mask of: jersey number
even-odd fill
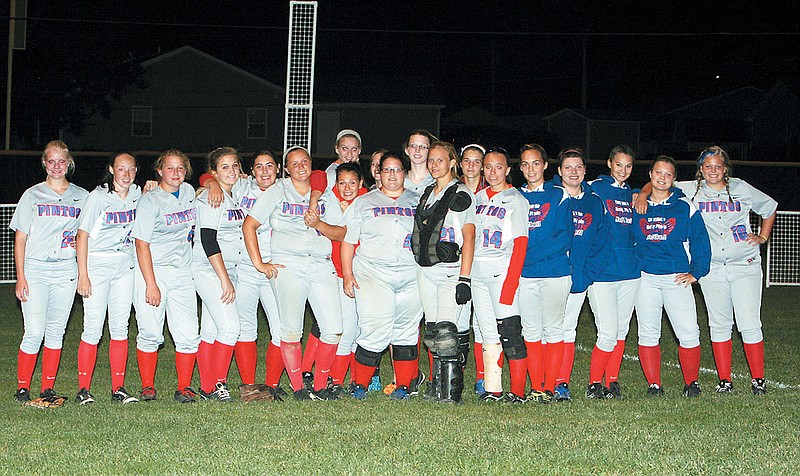
[[[442,227],[440,235],[440,241],[453,243],[456,241],[455,236],[455,232],[453,227]]]
[[[75,231],[63,231],[62,237],[61,248],[68,248],[70,247],[74,249],[76,246],[75,235]]]
[[[490,236],[489,229],[483,229],[483,247],[488,247],[492,245],[496,248],[500,248],[502,244],[502,231],[494,231]]]
[[[745,225],[736,225],[731,228],[732,233],[734,242],[746,241],[748,236],[747,230]]]

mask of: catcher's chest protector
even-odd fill
[[[426,209],[427,202],[433,192],[435,183],[426,188],[421,198],[414,217],[414,227],[412,237],[412,251],[416,261],[420,266],[429,267],[441,262],[454,262],[458,260],[458,252],[454,253],[450,250],[443,250],[442,247],[446,245],[456,245],[452,243],[440,243],[441,231],[448,211],[457,191],[457,183],[447,189],[441,199],[435,205]]]

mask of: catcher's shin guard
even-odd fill
[[[463,389],[463,372],[458,331],[457,327],[453,322],[438,322],[435,329],[435,341],[436,349],[440,359],[439,368],[439,391],[438,400],[442,402],[452,402],[456,403],[460,401]]]
[[[460,358],[461,365],[463,370],[466,366],[468,359],[470,347],[470,331],[466,330],[458,333],[459,348]]]

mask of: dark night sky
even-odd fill
[[[460,2],[435,7],[429,2],[356,2],[322,1],[319,8],[316,100],[325,101],[434,103],[447,105],[444,116],[473,105],[489,109],[493,101],[498,114],[546,114],[564,107],[580,107],[582,43],[586,39],[589,108],[640,111],[668,109],[747,85],[768,89],[780,77],[798,93],[798,5],[793,2],[718,2],[744,4],[740,6],[720,6],[699,2],[538,2],[505,8]],[[72,2],[29,0],[29,11],[28,49],[15,55],[45,61],[49,55],[77,55],[102,45],[109,51],[140,60],[188,44],[284,86],[289,2],[156,2],[82,1]]]

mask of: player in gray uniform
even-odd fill
[[[318,211],[309,209],[311,162],[309,153],[301,147],[292,147],[285,154],[286,169],[291,178],[281,180],[264,192],[250,211],[243,227],[243,232],[248,253],[256,268],[270,278],[276,294],[281,321],[281,352],[296,398],[300,400],[311,400],[335,398],[327,389],[327,380],[342,330],[341,315],[336,274],[330,259],[332,240],[340,241],[344,237],[343,216],[338,201],[330,190],[325,191],[319,201]],[[317,367],[313,391],[304,388],[300,369],[301,359],[301,341],[306,300],[310,302],[321,331],[316,363]],[[272,231],[273,263],[263,263],[255,232],[262,224],[268,222]],[[277,265],[286,267],[279,270]]]
[[[712,255],[710,273],[699,280],[707,308],[713,352],[720,382],[714,390],[718,393],[729,393],[733,391],[731,375],[732,329],[734,321],[741,335],[751,374],[751,391],[757,395],[766,393],[764,374],[764,346],[760,315],[763,276],[759,246],[767,242],[775,222],[777,202],[743,180],[731,177],[732,167],[727,152],[717,146],[704,149],[699,155],[696,179],[692,181],[682,181],[674,183],[698,209],[702,217],[710,238]],[[751,228],[748,214],[752,211],[762,217],[761,229],[757,235]]]
[[[194,188],[183,181],[191,174],[191,165],[187,155],[177,150],[166,150],[155,162],[154,167],[160,177],[159,187],[141,196],[131,236],[136,239],[137,267],[134,282],[134,303],[138,328],[137,357],[142,384],[141,401],[156,400],[154,381],[159,347],[164,341],[163,331],[165,316],[175,345],[178,388],[173,397],[180,403],[194,403],[197,392],[190,386],[199,342],[196,294],[191,274],[187,271],[191,264],[191,254],[197,216]]]
[[[502,149],[489,149],[484,159],[484,174],[489,186],[476,194],[476,242],[472,273],[472,287],[474,311],[483,339],[482,349],[485,373],[485,392],[479,397],[484,401],[499,401],[503,399],[502,386],[502,351],[517,363],[511,368],[513,384],[519,386],[518,381],[521,377],[521,389],[519,394],[523,394],[526,380],[525,345],[522,338],[519,317],[518,287],[528,239],[528,203],[518,190],[506,182],[510,170],[508,153]]]
[[[392,345],[397,387],[392,395],[393,399],[405,400],[410,397],[409,387],[418,370],[418,324],[422,316],[422,308],[417,287],[417,274],[411,247],[411,234],[413,230],[414,210],[420,198],[413,192],[405,189],[403,185],[408,163],[396,154],[386,152],[380,161],[383,187],[356,199],[346,212],[347,235],[341,246],[344,292],[356,301],[360,333],[357,338],[354,366],[355,385],[352,392],[353,398],[366,399],[367,389],[383,351],[388,345]]]
[[[235,356],[242,383],[246,385],[255,383],[257,352],[256,344],[257,334],[257,308],[260,301],[267,318],[270,335],[270,341],[267,347],[265,359],[266,365],[265,384],[272,389],[273,395],[279,395],[278,385],[284,368],[280,350],[280,320],[275,295],[269,280],[255,268],[248,255],[244,253],[238,268],[237,297],[240,320],[240,334],[236,345]],[[241,207],[248,212],[263,192],[274,184],[279,172],[279,166],[275,157],[271,151],[265,149],[257,152],[254,157],[250,176],[240,180],[234,185],[233,192]],[[268,224],[262,224],[256,231],[257,240],[263,263],[269,262],[271,258],[270,240],[271,232]]]
[[[436,138],[429,132],[425,130],[416,130],[410,134],[404,145],[404,151],[410,161],[410,169],[405,178],[404,187],[420,195],[434,181],[427,168],[427,162],[430,145]]]
[[[192,266],[195,288],[203,302],[201,319],[200,338],[201,344],[198,349],[198,369],[200,373],[202,394],[220,402],[230,402],[231,398],[227,383],[227,376],[235,345],[240,334],[239,311],[235,301],[236,291],[237,269],[244,253],[241,228],[246,213],[232,194],[232,189],[239,179],[241,166],[237,151],[229,147],[220,147],[209,153],[207,157],[209,171],[223,192],[223,200],[219,207],[209,205],[209,193],[206,189],[199,195],[196,202],[200,239],[193,249]]]
[[[431,376],[426,393],[428,399],[456,402],[460,401],[463,388],[463,368],[460,354],[457,322],[463,305],[471,300],[470,278],[475,240],[475,216],[474,197],[468,187],[456,178],[457,154],[451,143],[436,141],[431,144],[428,157],[428,168],[435,182],[426,188],[416,212],[412,249],[418,264],[417,279],[426,322],[423,341],[428,348],[431,365]]]
[[[90,390],[96,360],[98,343],[101,339],[107,310],[110,339],[109,346],[109,356],[112,384],[112,400],[122,403],[139,402],[123,388],[128,354],[128,328],[133,298],[134,268],[134,244],[130,236],[141,191],[140,187],[134,183],[138,169],[135,157],[127,152],[116,152],[111,155],[102,184],[89,194],[82,212],[80,225],[77,236],[78,280],[77,291],[83,298],[83,331],[78,351],[78,393],[75,400],[81,405],[95,402]]]
[[[336,170],[341,163],[354,163],[358,166],[361,150],[361,137],[359,133],[350,129],[344,129],[337,134],[336,139],[335,151],[337,155],[337,159],[327,167],[325,171],[327,179],[327,189],[333,189],[336,184]]]
[[[22,306],[24,331],[18,354],[16,401],[21,402],[30,401],[30,385],[39,351],[43,342],[42,362],[41,397],[53,401],[64,401],[53,389],[60,360],[63,336],[74,300],[77,283],[77,271],[75,237],[81,213],[88,191],[71,183],[67,179],[76,165],[66,144],[61,141],[50,141],[45,148],[42,157],[42,166],[48,176],[45,181],[30,188],[22,195],[9,225],[15,232],[14,257],[17,278],[15,293]]]

